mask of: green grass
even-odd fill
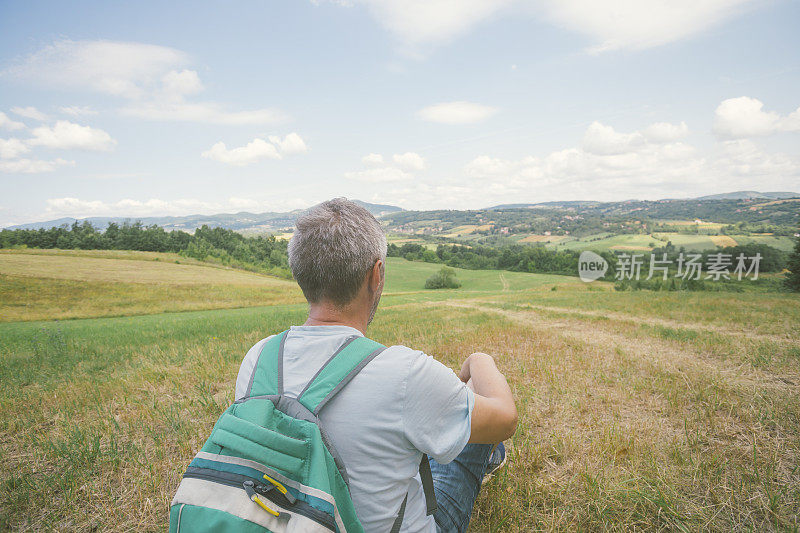
[[[517,433],[508,443],[509,464],[480,491],[470,531],[621,530],[795,531],[800,525],[800,340],[800,302],[795,295],[772,293],[701,293],[615,292],[606,284],[584,284],[572,278],[508,272],[458,270],[461,289],[426,291],[420,287],[440,265],[388,260],[386,294],[368,334],[384,344],[404,344],[428,352],[455,370],[472,351],[492,353],[509,381],[521,412]],[[0,530],[116,530],[164,531],[169,504],[185,467],[233,396],[234,379],[246,350],[259,339],[305,319],[306,305],[273,299],[274,305],[65,320],[15,321],[0,324],[0,447]],[[89,297],[98,313],[141,312],[140,307],[119,311],[113,285],[127,295],[145,294],[150,285],[107,282]],[[40,309],[57,308],[65,280],[33,277],[32,284],[2,292],[2,302],[20,290],[36,296]],[[164,300],[184,298],[188,285],[174,281],[156,284]],[[234,292],[243,286],[219,284]]]
[[[747,236],[741,235],[731,235],[739,244],[750,244],[748,243],[764,244],[781,250],[787,252],[794,250],[795,241],[792,237],[782,236],[752,235]]]
[[[576,240],[564,241],[560,243],[551,243],[546,245],[547,247],[559,250],[594,250],[601,251],[609,249],[613,249],[621,251],[647,251],[652,249],[651,243],[658,247],[663,244],[649,235],[629,234],[624,235],[614,235],[602,238],[598,240],[587,240],[593,237]]]
[[[450,290],[449,296],[477,293],[485,293],[534,289],[555,284],[580,285],[581,282],[574,277],[542,274],[534,275],[526,273],[492,270],[471,270],[455,268],[456,276],[463,285],[458,289]],[[403,259],[387,257],[385,293],[389,294],[401,292],[420,291],[424,290],[424,282],[428,277],[441,269],[441,264],[418,262],[410,262]]]

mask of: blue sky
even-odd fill
[[[0,7],[0,173],[5,192],[0,200],[0,225],[71,216],[139,216],[295,209],[339,195],[413,209],[484,207],[500,203],[560,200],[617,200],[692,196],[737,190],[800,190],[800,4],[791,1],[685,0],[389,0],[315,1],[245,2],[1,2]]]

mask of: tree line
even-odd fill
[[[391,243],[388,248],[388,256],[393,257],[402,257],[408,260],[444,264],[448,266],[476,270],[493,269],[523,272],[559,274],[575,276],[578,271],[579,252],[569,250],[557,251],[547,249],[543,246],[519,245],[508,245],[499,247],[478,245],[474,246],[455,244],[439,244],[435,251],[414,243],[406,243],[401,246]],[[600,253],[612,266],[616,264],[616,258],[613,252],[605,251]]]
[[[21,229],[0,231],[0,248],[28,247],[39,248],[114,250],[129,250],[177,253],[186,257],[290,278],[291,274],[288,267],[287,242],[271,236],[257,236],[247,237],[232,230],[204,225],[191,234],[179,230],[167,231],[156,225],[145,226],[140,222],[118,224],[111,221],[105,230],[96,229],[88,220],[81,223],[75,222],[70,226],[53,227],[46,229]]]
[[[401,257],[408,260],[442,264],[465,269],[493,269],[535,273],[557,274],[575,276],[578,272],[580,252],[571,250],[551,250],[541,245],[474,246],[458,244],[439,244],[434,250],[417,243],[406,243],[399,246],[393,243],[388,246],[388,256]],[[700,264],[707,265],[711,260],[711,256],[722,253],[730,256],[730,260],[734,266],[738,255],[742,253],[749,263],[756,255],[760,257],[758,271],[762,273],[780,272],[787,268],[792,272],[800,271],[795,265],[800,265],[800,244],[792,255],[767,245],[754,243],[700,252],[691,252],[667,242],[664,246],[648,252],[622,252],[628,254],[640,254],[644,276],[648,275],[650,255],[654,255],[657,260],[665,260],[670,263],[669,278],[676,278],[679,257],[697,253]],[[709,290],[705,282],[678,279],[660,284],[655,281],[634,283],[635,287],[650,288],[650,286],[667,287],[671,290]],[[615,281],[620,254],[608,250],[598,252],[610,265],[602,280]],[[795,283],[800,285],[800,275],[798,275]],[[620,286],[626,286],[631,283],[623,282]],[[786,286],[791,287],[787,280]]]

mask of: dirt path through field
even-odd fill
[[[499,275],[500,280],[503,286],[503,292],[508,292],[510,287],[509,283],[502,272]]]
[[[535,311],[542,311],[550,313],[570,315],[576,318],[587,317],[601,318],[633,324],[643,324],[695,331],[699,331],[723,335],[734,336],[754,340],[774,342],[782,344],[786,344],[800,347],[800,339],[788,333],[783,335],[763,334],[744,329],[736,329],[718,326],[699,324],[695,322],[689,323],[652,317],[637,316],[611,311],[599,311],[531,304],[517,304],[519,308]],[[467,302],[473,302],[477,304],[503,305],[504,301],[482,298],[480,299],[467,299],[449,300],[455,304]],[[487,310],[496,308],[487,307]]]
[[[557,334],[563,337],[594,345],[621,349],[642,361],[658,361],[667,367],[666,370],[683,372],[682,368],[692,367],[700,374],[708,372],[720,372],[729,381],[745,387],[757,386],[782,389],[800,389],[800,375],[778,375],[730,360],[724,360],[687,346],[675,347],[674,343],[650,337],[644,338],[632,338],[622,333],[610,331],[606,325],[596,322],[588,323],[581,321],[579,317],[560,320],[544,317],[534,309],[527,311],[514,311],[488,306],[483,301],[451,300],[431,303],[435,305],[470,309],[498,314],[517,322],[522,323]],[[545,307],[541,310],[550,311],[554,309]],[[620,315],[625,319],[632,319],[624,315]]]

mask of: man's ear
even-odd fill
[[[382,259],[378,259],[373,266],[370,272],[368,280],[370,292],[375,293],[380,286],[384,272],[384,263]]]

